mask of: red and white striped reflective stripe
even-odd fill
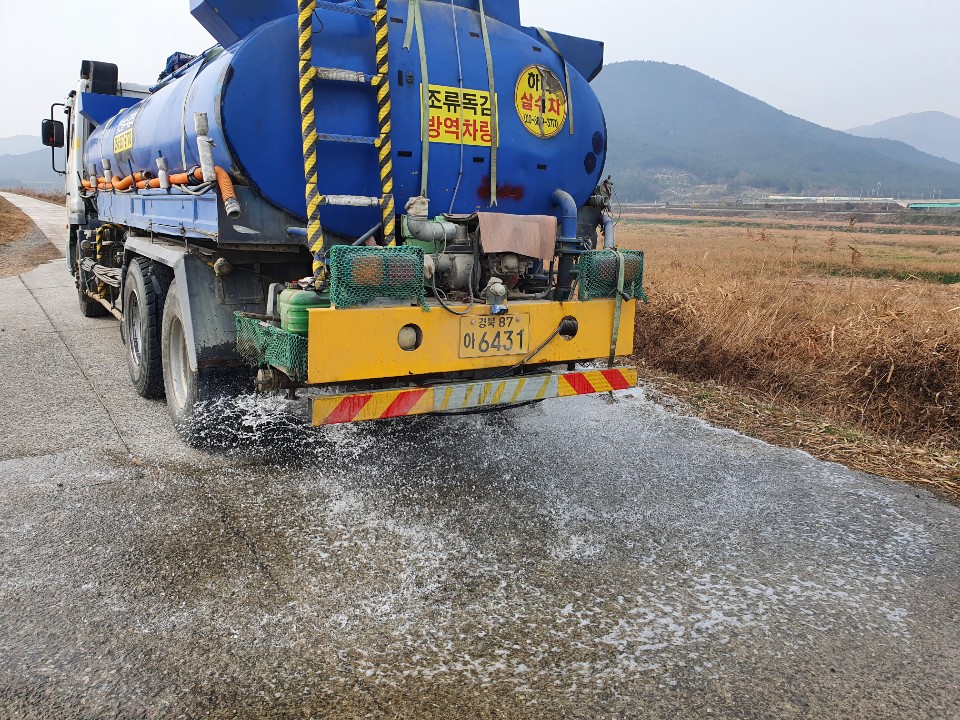
[[[622,390],[637,386],[637,374],[634,369],[617,369],[555,375],[533,375],[515,378],[437,386],[429,388],[395,390],[336,396],[317,397],[313,401],[313,423],[319,426],[387,419],[432,413],[505,406],[560,397],[567,397]]]
[[[434,405],[432,388],[380,392],[316,398],[313,402],[313,416],[315,425],[327,425],[395,418],[432,412]]]
[[[566,397],[623,390],[637,386],[637,371],[630,369],[611,369],[581,373],[569,373],[559,376],[558,397]]]

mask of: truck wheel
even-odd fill
[[[196,447],[205,447],[215,441],[222,419],[223,407],[208,414],[198,410],[203,403],[237,396],[244,391],[247,378],[244,371],[232,367],[192,369],[190,363],[190,345],[192,341],[186,329],[183,310],[180,300],[181,287],[175,281],[170,287],[164,307],[161,333],[162,363],[168,410],[175,426],[187,442]]]
[[[187,332],[184,325],[183,312],[179,298],[180,290],[175,282],[169,290],[162,317],[161,345],[162,349],[162,367],[168,410],[177,428],[188,436],[197,400],[198,372],[191,367]]]
[[[164,305],[171,278],[167,268],[153,263],[145,258],[137,257],[132,259],[126,271],[123,296],[123,307],[122,333],[127,349],[127,363],[131,380],[138,393],[145,398],[158,398],[163,396],[163,375],[161,357],[160,333]]]
[[[73,245],[73,253],[76,260],[75,271],[76,283],[78,291],[78,296],[81,314],[87,318],[103,317],[109,314],[106,308],[97,301],[91,298],[83,291],[90,286],[88,282],[90,275],[82,270],[79,259],[83,257],[79,239],[78,237]]]

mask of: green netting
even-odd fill
[[[286,331],[258,317],[236,312],[237,338],[237,352],[249,363],[257,367],[270,366],[278,369],[296,381],[306,381],[308,369],[308,343],[306,338]]]
[[[619,268],[617,251],[624,257],[624,293],[631,298],[648,301],[643,291],[644,255],[642,251],[618,250],[585,251],[580,257],[578,266],[579,278],[579,296],[581,300],[613,298],[617,292]]]
[[[365,304],[378,299],[387,299],[417,301],[421,306],[426,307],[424,279],[424,251],[418,247],[370,247],[334,246],[331,251],[330,269],[331,273],[331,302],[337,308],[348,308]]]

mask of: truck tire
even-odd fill
[[[246,372],[233,367],[192,369],[190,363],[190,344],[194,341],[189,337],[184,320],[184,310],[179,299],[183,289],[176,281],[170,286],[163,312],[161,335],[161,350],[163,374],[168,410],[175,426],[185,440],[194,447],[207,447],[216,441],[224,407],[204,413],[201,407],[204,403],[237,396],[245,390]]]
[[[131,380],[138,393],[144,398],[158,398],[163,396],[164,386],[161,356],[161,325],[165,300],[171,280],[170,270],[141,257],[134,257],[126,270],[123,294],[122,336],[127,347],[127,364]]]
[[[90,297],[85,293],[85,288],[87,288],[89,275],[82,270],[79,259],[83,257],[79,238],[76,233],[71,232],[71,237],[74,237],[73,250],[73,255],[75,259],[75,264],[74,269],[80,310],[83,317],[90,318],[103,317],[109,315],[108,311],[102,304]]]
[[[188,436],[198,396],[198,371],[191,369],[188,336],[184,322],[184,314],[179,297],[180,291],[178,284],[174,283],[169,290],[162,318],[161,340],[162,356],[162,367],[168,410],[178,430]]]

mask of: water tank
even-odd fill
[[[393,0],[388,3],[395,194],[398,208],[421,193],[422,143],[429,142],[428,189],[432,213],[468,214],[484,210],[520,214],[552,214],[551,193],[561,187],[583,203],[594,189],[603,171],[607,142],[604,114],[588,82],[602,65],[602,44],[551,34],[549,44],[537,30],[521,27],[517,0],[489,0],[485,3],[500,137],[494,139],[487,50],[483,39],[478,0],[420,1],[424,41],[421,49],[417,32],[411,32],[409,48],[404,47],[410,21],[407,0]],[[159,86],[151,96],[100,125],[85,147],[85,168],[102,176],[105,158],[116,175],[156,169],[156,158],[165,156],[172,174],[199,165],[193,117],[198,111],[208,115],[216,163],[252,187],[263,200],[299,217],[306,218],[298,80],[298,35],[295,3],[264,0],[193,0],[193,12],[221,43]],[[333,3],[320,3],[313,17],[314,65],[375,74],[374,27],[369,16],[336,10]],[[315,81],[315,111],[320,134],[365,137],[378,135],[376,97],[371,84]],[[322,194],[380,196],[378,153],[372,145],[353,142],[321,142],[318,151],[319,189]],[[377,208],[325,208],[323,224],[340,234],[357,236],[380,220]],[[492,142],[497,142],[497,206],[491,209]],[[373,10],[373,0],[355,0],[342,7]],[[421,61],[427,65],[427,108],[423,104]],[[422,134],[423,114],[428,113],[428,139]]]

